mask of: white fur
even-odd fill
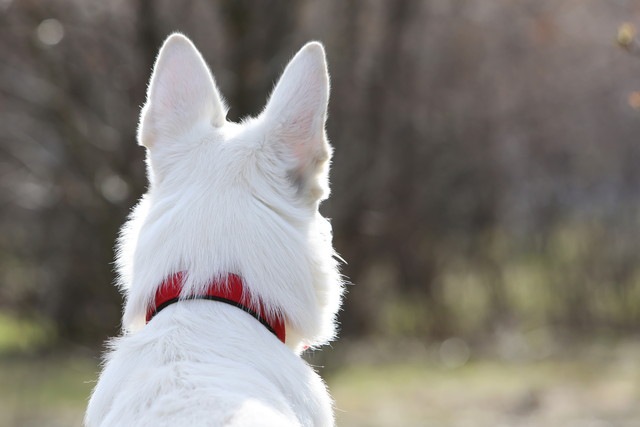
[[[177,33],[168,38],[158,56],[141,116],[138,139],[147,149],[147,164],[150,186],[121,232],[117,260],[120,287],[126,294],[122,336],[113,341],[84,419],[88,426],[324,426],[333,424],[331,400],[320,377],[298,356],[305,346],[320,346],[335,336],[335,316],[341,301],[342,286],[331,242],[330,224],[318,213],[318,203],[328,195],[328,164],[331,152],[324,133],[329,86],[324,50],[318,42],[307,43],[291,60],[262,113],[239,124],[226,121],[226,109],[214,81],[201,55],[187,38]],[[269,312],[286,318],[286,346],[250,315],[230,305],[209,301],[183,301],[167,307],[145,326],[145,312],[163,278],[181,270],[187,274],[183,296],[199,292],[214,278],[233,272],[242,276],[253,300],[261,299]]]

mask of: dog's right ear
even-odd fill
[[[192,130],[195,125],[206,123],[218,128],[224,124],[227,110],[216,86],[213,77],[200,53],[189,39],[181,34],[175,33],[168,37],[159,52],[148,87],[146,104],[142,109],[138,131],[138,143],[150,149],[160,141],[174,141]]]

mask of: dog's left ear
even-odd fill
[[[312,201],[316,201],[328,196],[327,164],[331,154],[331,149],[325,137],[325,125],[329,95],[329,78],[323,45],[317,42],[310,42],[303,47],[289,63],[271,95],[262,115],[267,127],[267,138],[285,167],[289,178],[300,194]]]

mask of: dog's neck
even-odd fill
[[[331,246],[329,224],[319,214],[293,211],[291,217],[297,220],[285,218],[277,212],[278,206],[266,209],[243,189],[234,193],[232,188],[212,200],[175,191],[157,192],[152,188],[136,208],[122,231],[118,253],[118,263],[122,288],[126,289],[127,299],[123,321],[124,329],[133,333],[143,328],[148,307],[152,304],[158,287],[166,278],[180,271],[188,271],[189,275],[183,284],[185,295],[202,293],[213,279],[231,273],[242,276],[251,304],[263,303],[268,316],[282,315],[287,327],[287,345],[296,351],[325,342],[334,335],[333,316],[339,303],[340,286],[334,286],[340,281]],[[216,212],[216,221],[211,221],[211,212]],[[184,212],[189,212],[189,221],[184,220]],[[234,200],[233,204],[223,201]]]
[[[252,304],[247,294],[242,278],[234,274],[229,274],[221,278],[212,281],[203,293],[198,294],[182,296],[185,273],[180,271],[164,280],[156,292],[155,298],[146,315],[147,324],[161,311],[170,305],[181,301],[198,299],[215,301],[229,304],[244,311],[252,316],[281,341],[286,343],[286,332],[283,318],[279,315],[268,315],[261,301]]]

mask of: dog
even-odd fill
[[[332,150],[325,133],[329,92],[329,78],[323,45],[317,42],[306,43],[289,62],[261,114],[238,123],[226,121],[227,107],[201,54],[186,36],[175,33],[165,41],[155,62],[138,128],[137,142],[145,147],[149,187],[122,228],[117,245],[118,284],[125,295],[122,335],[111,341],[85,416],[85,426],[333,426],[333,404],[323,380],[300,356],[305,349],[318,347],[336,338],[336,318],[344,289],[329,222],[318,213],[319,203],[329,195],[328,172]]]

